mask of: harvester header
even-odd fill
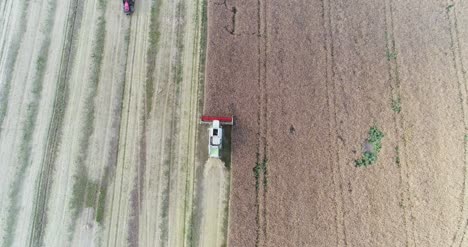
[[[221,125],[233,125],[233,117],[231,116],[202,116],[201,119],[201,123],[211,124],[214,120],[218,120],[219,121]]]

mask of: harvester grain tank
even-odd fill
[[[222,125],[233,125],[233,117],[227,117],[207,116],[201,116],[201,123],[210,124],[209,133],[209,139],[208,150],[210,158],[220,158],[221,154],[223,138],[223,130]]]

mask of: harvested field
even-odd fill
[[[462,1],[412,1],[386,0],[380,3],[361,0],[345,1],[268,1],[225,0],[208,2],[207,80],[205,86],[205,112],[214,115],[234,114],[237,122],[232,133],[232,164],[228,245],[236,246],[468,246],[466,234],[468,214],[466,186],[468,125],[467,79],[468,5]],[[373,125],[384,134],[376,163],[367,167],[355,167],[356,162],[370,146],[365,142]]]
[[[222,161],[218,159],[210,159],[204,164],[203,171],[203,175],[201,188],[202,196],[200,205],[201,216],[199,240],[198,246],[221,246],[226,242],[225,238],[224,225],[226,215],[224,210],[227,206],[228,201],[226,199],[229,193],[228,188],[228,171]]]
[[[183,246],[194,245],[193,234],[203,219],[202,209],[193,205],[203,197],[225,199],[226,193],[208,190],[194,193],[202,182],[203,173],[199,173],[206,159],[201,154],[199,145],[205,147],[205,135],[198,145],[201,130],[198,121],[201,110],[203,93],[206,35],[206,1],[171,1],[147,0],[136,1],[135,12],[130,16],[124,15],[121,1],[87,0],[38,0],[0,1],[0,168],[3,172],[0,182],[0,246]],[[227,178],[218,181],[219,188],[226,188],[230,183]]]

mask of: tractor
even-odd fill
[[[134,0],[123,0],[123,10],[126,15],[129,15],[133,13],[134,11]]]

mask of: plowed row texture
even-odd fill
[[[345,1],[317,0],[306,1],[238,0],[208,1],[208,38],[205,95],[205,114],[235,115],[235,124],[232,134],[232,171],[228,241],[231,246],[467,246],[468,197],[466,193],[467,129],[468,3],[463,1],[413,1],[391,0],[376,1],[358,0]],[[382,147],[375,164],[367,167],[355,167],[355,161],[361,157],[371,126],[376,126],[383,132]]]

